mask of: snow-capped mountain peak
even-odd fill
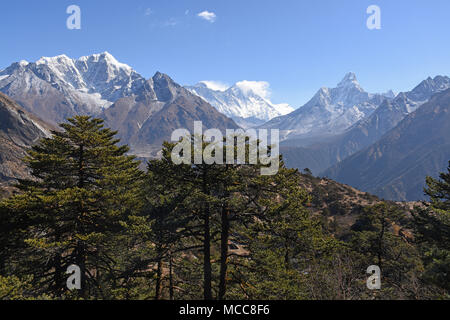
[[[95,54],[88,56],[83,56],[77,60],[77,65],[81,67],[88,67],[96,64],[99,65],[104,65],[108,67],[109,73],[114,73],[123,72],[129,75],[135,71],[128,65],[121,63],[113,56],[108,52],[104,52],[100,54]]]
[[[76,90],[79,89],[83,89],[88,86],[85,82],[82,76],[77,68],[75,64],[75,60],[70,58],[65,55],[61,55],[53,57],[43,57],[34,63],[31,67],[35,67],[34,70],[36,75],[43,79],[49,79],[51,83],[56,84],[61,87],[68,86]]]
[[[73,59],[70,58],[64,54],[63,54],[61,55],[60,55],[52,57],[42,57],[37,61],[36,62],[37,65],[44,64],[48,65],[63,64],[68,64],[73,63]]]
[[[270,86],[268,82],[262,81],[252,81],[244,80],[236,83],[232,86],[228,88],[224,83],[213,81],[203,81],[193,86],[187,86],[186,88],[195,94],[201,97],[212,105],[220,112],[238,121],[241,125],[246,126],[242,119],[250,119],[254,123],[261,123],[278,116],[287,114],[293,111],[293,108],[287,104],[276,104],[270,101]]]
[[[25,60],[22,60],[17,63],[22,66],[26,66],[30,63],[29,62]]]
[[[60,117],[55,116],[56,123],[70,115],[83,112],[91,114],[99,114],[103,109],[107,108],[120,98],[132,95],[145,85],[146,80],[129,66],[118,61],[108,52],[99,53],[77,59],[73,59],[64,54],[53,57],[43,57],[33,63],[25,62],[14,63],[9,67],[0,72],[0,90],[12,97],[23,97],[29,95],[41,95],[42,101],[50,99],[57,101],[67,100],[64,104],[67,109]],[[50,102],[43,102],[45,104]]]
[[[350,72],[345,75],[345,77],[339,83],[337,87],[352,87],[361,88],[356,76],[356,74],[352,72]]]
[[[276,128],[282,130],[282,134],[283,138],[294,137],[311,138],[325,136],[335,135],[343,132],[356,122],[370,115],[387,97],[379,94],[371,94],[364,91],[358,82],[355,74],[351,72],[346,74],[342,81],[338,83],[337,87],[333,88],[321,87],[309,102],[290,114],[276,118],[261,127],[268,128]]]
[[[229,89],[228,90],[247,96],[255,95],[260,97],[266,99],[270,98],[270,89],[269,91],[270,86],[268,82],[262,81],[251,81],[243,80],[245,81],[240,81],[238,82]]]
[[[231,87],[230,86],[224,83],[217,81],[200,81],[196,86],[202,87],[202,86],[211,90],[216,91],[222,91],[222,92],[227,90]]]

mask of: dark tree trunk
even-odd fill
[[[169,294],[170,300],[174,300],[174,290],[173,273],[173,260],[172,253],[170,253],[169,262]]]
[[[221,220],[221,248],[220,271],[219,295],[219,300],[223,300],[225,296],[226,292],[226,280],[227,276],[228,258],[228,246],[230,226],[227,209],[225,207],[222,209]]]
[[[163,263],[161,255],[161,251],[162,250],[158,249],[158,256],[159,254],[157,265],[157,275],[155,289],[155,300],[159,300],[161,299],[162,285],[162,281]]]
[[[65,289],[66,283],[65,283],[63,274],[65,273],[65,270],[63,270],[62,261],[62,256],[60,251],[58,250],[53,259],[53,266],[55,270],[54,277],[54,281],[55,291],[57,296],[60,297]],[[55,242],[59,242],[61,240],[59,235],[60,234],[56,233],[55,238]]]
[[[203,243],[204,251],[204,300],[212,300],[212,278],[211,255],[211,247],[210,240],[211,242],[210,227],[210,214],[208,206],[205,211],[204,222],[204,245]]]
[[[85,258],[86,254],[84,242],[82,241],[78,241],[77,247],[76,260],[76,264],[80,269],[81,282],[81,286],[80,293],[82,297],[86,299],[88,298],[87,293],[88,291],[86,277],[86,262]]]
[[[81,288],[80,293],[83,298],[87,298],[86,265],[86,251],[85,244],[83,240],[79,240],[77,244],[76,257],[76,261],[77,265],[80,269],[81,275]],[[84,146],[80,144],[79,148],[78,179],[78,187],[82,190],[84,187],[84,182],[85,178],[84,171]],[[78,232],[83,235],[85,233],[84,226],[82,220],[85,213],[84,203],[82,199],[79,205],[79,209],[77,222],[77,226]]]
[[[61,264],[60,257],[57,253],[54,258],[53,261],[53,265],[55,269],[54,276],[54,282],[56,295],[59,297],[61,296],[63,288],[64,288],[64,281],[62,275],[62,269]]]
[[[0,275],[4,276],[5,274],[6,276],[5,268],[6,270],[6,265],[5,261],[1,256],[0,258]]]
[[[204,203],[204,233],[203,246],[204,262],[203,266],[204,276],[204,300],[212,300],[212,277],[211,254],[211,231],[210,222],[211,216],[209,205],[208,203]],[[203,172],[202,190],[205,195],[209,195],[210,191],[207,185],[208,174],[206,169],[204,169]]]

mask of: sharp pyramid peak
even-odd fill
[[[151,78],[151,80],[155,86],[156,85],[162,87],[170,86],[177,87],[179,86],[171,77],[164,73],[158,72],[154,73],[156,74]]]
[[[350,72],[346,74],[343,79],[339,82],[338,87],[352,86],[356,86],[359,87],[359,84],[355,73],[354,72]]]
[[[157,71],[153,77],[152,79],[155,81],[157,81],[163,79],[168,81],[173,82],[173,81],[167,74]]]

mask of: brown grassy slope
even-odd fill
[[[377,197],[368,193],[360,191],[350,186],[336,182],[330,179],[314,177],[310,175],[301,174],[301,186],[307,190],[311,196],[311,201],[307,205],[308,209],[312,214],[321,216],[328,227],[337,234],[343,234],[349,231],[350,227],[355,223],[359,215],[363,212],[364,208],[378,204],[384,201]],[[406,217],[410,217],[414,206],[420,205],[420,203],[414,202],[398,202],[386,201],[390,204],[396,206],[403,211]]]

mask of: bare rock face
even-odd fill
[[[130,144],[132,153],[145,157],[155,156],[164,141],[169,141],[174,130],[184,128],[193,132],[194,121],[201,121],[205,128],[216,128],[225,132],[225,129],[235,129],[239,128],[235,122],[219,112],[204,100],[176,83],[168,76],[158,72],[134,95],[120,99],[102,114],[106,125],[116,130],[123,143]]]
[[[0,183],[11,182],[18,178],[24,178],[28,177],[28,169],[22,160],[26,155],[26,150],[39,141],[39,139],[49,136],[52,128],[41,120],[27,112],[16,103],[4,94],[0,93]]]

